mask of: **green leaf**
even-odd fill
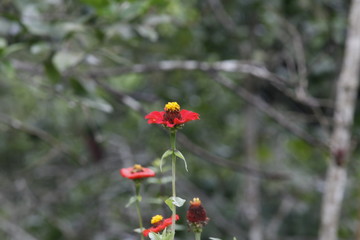
[[[173,155],[173,150],[170,149],[165,152],[164,153],[161,158],[160,163],[160,170],[162,173],[162,167],[163,163],[162,165],[163,159],[164,159],[171,155],[172,153]]]
[[[3,53],[2,54],[3,56],[7,56],[11,54],[26,48],[25,44],[20,43],[16,43],[18,44],[6,45],[8,46],[2,49]]]
[[[38,42],[34,44],[33,44],[30,49],[30,52],[35,55],[40,56],[48,56],[51,52],[51,48],[50,44],[43,42]]]
[[[173,200],[173,204],[178,207],[184,206],[183,205],[186,201],[186,200],[179,197],[170,197],[172,198],[169,198]]]
[[[152,240],[170,240],[172,239],[172,235],[171,232],[167,232],[166,229],[161,233],[163,234],[150,232],[149,234],[149,238]]]
[[[73,91],[76,95],[83,96],[87,94],[87,90],[85,88],[79,80],[73,77],[69,79],[70,86],[71,86]]]
[[[108,103],[108,102],[101,98],[89,99],[90,98],[85,98],[81,100],[81,103],[85,106],[96,109],[102,111],[106,113],[110,113],[114,110],[113,109],[112,105]]]
[[[47,75],[51,82],[55,84],[60,82],[61,78],[61,76],[57,69],[55,67],[52,61],[46,60],[44,63],[44,65],[45,71]]]
[[[151,240],[162,240],[161,235],[151,232],[150,231],[149,235],[148,235]]]
[[[178,207],[184,206],[183,205],[186,201],[186,200],[179,197],[172,197],[168,198],[165,202],[169,207],[173,212],[175,206]]]
[[[142,197],[140,196],[136,197],[138,196],[132,196],[129,200],[125,207],[127,208],[137,201],[141,202],[142,201]]]
[[[175,210],[174,209],[174,205],[173,202],[171,198],[167,198],[169,199],[165,200],[166,205],[167,204],[171,211]]]
[[[222,240],[218,238],[217,238],[209,237],[210,240]]]
[[[96,8],[102,8],[106,7],[109,3],[109,1],[105,0],[81,0],[81,2],[82,2]]]
[[[66,70],[71,67],[75,66],[77,64],[83,59],[84,55],[83,53],[79,52],[71,52],[68,50],[64,50],[56,53],[53,58],[53,63],[59,72],[62,72]]]
[[[127,208],[133,204],[134,203],[135,203],[137,198],[135,197],[137,196],[132,196],[129,200],[125,207]]]
[[[130,21],[144,13],[149,7],[151,3],[150,1],[137,1],[139,2],[128,3],[128,4],[123,6],[120,10],[119,15],[122,19],[126,21]]]
[[[4,49],[7,45],[7,43],[6,39],[2,38],[0,38],[0,49]]]
[[[171,232],[169,232],[163,231],[162,238],[160,239],[165,240],[172,240],[172,237]]]
[[[184,162],[185,168],[188,173],[188,170],[187,163],[185,158],[181,152],[177,150],[174,151],[176,152],[174,152],[177,157],[181,158]]]

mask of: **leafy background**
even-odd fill
[[[265,233],[278,219],[279,227],[275,239],[316,239],[318,228],[327,157],[326,151],[297,137],[247,102],[214,80],[209,72],[180,70],[143,72],[130,71],[122,72],[124,68],[137,64],[152,64],[164,60],[193,60],[212,62],[231,59],[242,60],[262,65],[292,84],[298,77],[296,38],[300,38],[303,44],[310,93],[318,98],[331,99],[334,95],[335,84],[341,65],[346,28],[349,1],[228,0],[222,2],[222,7],[216,5],[217,1],[113,0],[2,0],[0,4],[0,157],[0,239],[42,240],[73,239],[138,239],[133,230],[138,225],[134,206],[125,207],[134,190],[131,182],[120,177],[118,169],[138,163],[154,167],[160,178],[149,180],[142,190],[143,197],[142,206],[145,220],[156,214],[171,215],[162,200],[168,197],[170,189],[168,168],[161,174],[158,169],[159,157],[169,146],[168,134],[160,128],[148,125],[143,118],[148,111],[161,110],[167,101],[178,101],[183,108],[200,113],[202,120],[189,123],[180,131],[188,138],[178,142],[178,147],[188,160],[189,172],[178,162],[178,195],[188,200],[200,196],[211,220],[203,232],[203,238],[247,239],[250,224],[246,216],[247,194],[244,190],[249,181],[258,181],[260,221]],[[310,134],[326,140],[331,124],[322,129],[311,111],[265,81],[242,73],[222,73],[237,85],[249,89]],[[353,160],[349,162],[349,178],[339,231],[341,239],[354,239],[359,217],[358,161],[359,153],[355,148]],[[257,133],[254,162],[246,162],[248,124],[254,125]],[[180,209],[182,228],[178,235],[180,239],[191,239],[192,235],[187,231],[185,218],[186,206]],[[354,128],[355,142],[358,137],[359,115],[356,115]],[[332,107],[323,107],[324,118],[331,118]],[[252,168],[267,172],[266,176],[242,167],[250,164]],[[248,119],[249,114],[255,119],[252,123]],[[299,116],[306,116],[306,121],[300,120]]]

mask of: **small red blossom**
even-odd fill
[[[133,167],[125,168],[120,169],[120,174],[124,177],[130,179],[139,179],[144,178],[151,177],[155,176],[155,172],[152,170],[148,168],[145,168],[138,164],[135,164]]]
[[[203,227],[204,226],[208,223],[209,219],[204,208],[201,203],[200,199],[199,198],[195,198],[191,201],[190,202],[190,206],[187,212],[187,221],[189,225],[190,228],[195,232],[201,232]]]
[[[153,226],[149,228],[144,230],[143,233],[144,236],[147,237],[151,231],[152,232],[157,233],[163,230],[172,224],[172,220],[171,216],[170,218],[163,219],[160,215],[155,215],[151,221],[151,222],[153,225]],[[176,222],[178,219],[179,221],[179,217],[177,214],[175,217]]]
[[[148,119],[148,123],[151,124],[161,124],[169,128],[173,128],[177,126],[193,120],[199,120],[199,114],[194,112],[183,109],[184,110],[180,110],[180,106],[178,103],[174,102],[168,102],[165,106],[163,111],[154,111],[145,116],[145,119]]]

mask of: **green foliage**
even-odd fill
[[[2,196],[0,200],[0,218],[15,224],[36,239],[48,240],[63,239],[127,239],[137,223],[136,214],[131,204],[135,201],[131,185],[119,176],[118,169],[138,163],[160,167],[164,159],[173,153],[170,149],[161,157],[162,150],[169,148],[167,132],[147,124],[143,117],[148,112],[161,109],[167,101],[178,101],[183,108],[200,113],[201,120],[188,123],[180,130],[187,138],[177,145],[176,157],[188,162],[190,173],[180,170],[178,183],[180,195],[187,199],[204,195],[203,204],[209,206],[210,224],[204,228],[203,239],[218,235],[221,239],[230,239],[234,236],[245,236],[249,228],[243,208],[246,176],[260,177],[249,169],[284,173],[288,179],[260,178],[262,221],[265,227],[279,211],[279,206],[284,196],[291,196],[294,206],[283,220],[278,239],[299,238],[316,238],[321,196],[328,154],[298,138],[262,113],[257,112],[256,164],[242,170],[231,165],[249,166],[246,155],[247,108],[252,105],[214,81],[213,72],[176,70],[172,71],[149,71],[142,74],[140,64],[148,64],[152,67],[162,60],[196,60],[210,62],[233,59],[262,64],[293,87],[298,81],[298,67],[293,28],[297,31],[303,44],[310,93],[319,98],[332,98],[334,83],[341,65],[349,1],[287,1],[283,0],[265,1],[221,1],[226,15],[210,7],[209,1],[151,0],[35,0],[2,0],[0,4],[0,185]],[[327,131],[322,131],[311,109],[293,100],[266,81],[242,73],[222,73],[237,86],[251,91],[312,135],[325,139],[329,137]],[[354,149],[354,161],[350,161],[350,177],[341,224],[340,237],[353,240],[357,218],[359,191],[355,183],[359,181],[358,162],[359,150]],[[142,192],[142,207],[145,220],[157,212],[169,213],[162,205],[170,184],[169,168],[166,164],[157,177],[148,181]],[[0,227],[0,239],[15,239],[12,232]],[[167,199],[169,207],[184,205],[183,199]],[[332,118],[332,107],[323,107],[324,118]],[[358,133],[360,115],[356,113],[354,133]],[[234,23],[235,31],[229,30],[230,25],[221,22],[229,18]],[[190,239],[190,233],[183,231],[178,234],[183,239]],[[180,211],[182,224],[186,223],[184,206]],[[214,155],[231,163],[211,159]],[[204,155],[198,147],[209,153]]]
[[[179,197],[171,197],[169,198],[165,201],[166,205],[171,209],[169,210],[173,210],[175,206],[176,207],[182,207],[183,205],[186,201],[186,200]]]

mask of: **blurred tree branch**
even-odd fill
[[[235,60],[226,60],[214,62],[209,62],[189,60],[178,61],[176,60],[167,60],[165,61],[160,61],[156,63],[146,64],[136,64],[129,66],[122,67],[114,69],[112,68],[108,69],[104,68],[92,70],[92,75],[97,77],[104,76],[109,76],[120,75],[130,73],[143,73],[161,71],[167,71],[182,70],[193,71],[197,70],[205,72],[218,72],[241,73],[248,74],[257,78],[267,81],[284,94],[301,103],[309,106],[317,108],[321,106],[328,107],[332,107],[331,101],[323,99],[316,99],[308,94],[298,94],[293,90],[297,85],[292,82],[288,81],[269,71],[266,67],[259,64],[245,61]]]

